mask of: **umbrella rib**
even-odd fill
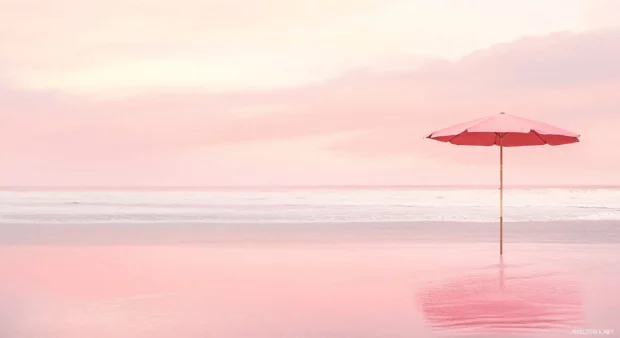
[[[539,134],[534,130],[532,128],[531,132],[537,136],[542,142],[543,140],[543,144],[548,144],[548,142],[542,138],[540,134]]]
[[[453,140],[458,137],[462,135],[464,133],[468,131],[466,129],[465,131],[457,134],[452,137],[448,140],[447,141],[448,143],[452,143]]]
[[[505,133],[495,132],[497,133],[495,133],[497,137],[501,140],[505,135]],[[494,145],[500,145],[498,144],[496,139],[494,139],[493,144]]]

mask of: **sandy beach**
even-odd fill
[[[261,237],[238,224],[228,233],[185,225],[159,225],[155,231],[137,226],[81,225],[69,229],[65,224],[34,230],[32,225],[1,227],[0,265],[4,274],[0,286],[0,331],[3,337],[95,337],[188,337],[450,337],[463,335],[486,337],[524,336],[565,337],[595,329],[601,334],[618,335],[620,319],[620,263],[620,224],[616,222],[533,222],[508,225],[504,258],[500,261],[496,240],[497,228],[492,224],[418,223],[400,224],[357,224],[357,235],[345,225],[319,226],[312,231],[283,231],[285,224],[274,225],[274,233]],[[53,236],[63,226],[63,237]]]

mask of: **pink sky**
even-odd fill
[[[546,122],[582,134],[582,143],[559,147],[533,147],[505,151],[505,183],[510,184],[620,184],[620,153],[614,144],[620,143],[620,45],[619,4],[613,0],[561,0],[499,2],[488,0],[367,0],[357,1],[335,0],[176,0],[144,1],[0,0],[0,186],[250,185],[365,184],[496,184],[499,149],[458,147],[423,139],[431,131],[501,111]]]

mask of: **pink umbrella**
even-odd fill
[[[547,144],[554,146],[579,142],[580,135],[536,121],[510,115],[504,113],[475,120],[443,129],[430,134],[427,138],[443,142],[447,142],[457,145],[482,146],[491,146],[496,145],[500,147],[500,255],[503,255],[503,147],[510,147],[543,145]]]

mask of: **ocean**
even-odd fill
[[[17,190],[0,192],[0,244],[56,243],[69,244],[158,244],[207,243],[237,241],[273,242],[302,241],[435,241],[498,241],[499,195],[497,189],[482,188],[378,187],[374,188],[266,188],[103,190]],[[620,188],[522,188],[505,190],[504,197],[505,241],[616,242],[620,242]]]
[[[243,189],[239,188],[194,190],[190,189],[100,190],[16,190],[0,192],[0,223],[154,223],[163,222],[186,223],[313,223],[357,222],[411,222],[430,221],[453,222],[497,222],[499,211],[499,189],[475,188],[376,187],[372,188],[303,188]],[[505,222],[600,220],[620,220],[620,188],[523,188],[519,189],[506,189],[504,195]]]

